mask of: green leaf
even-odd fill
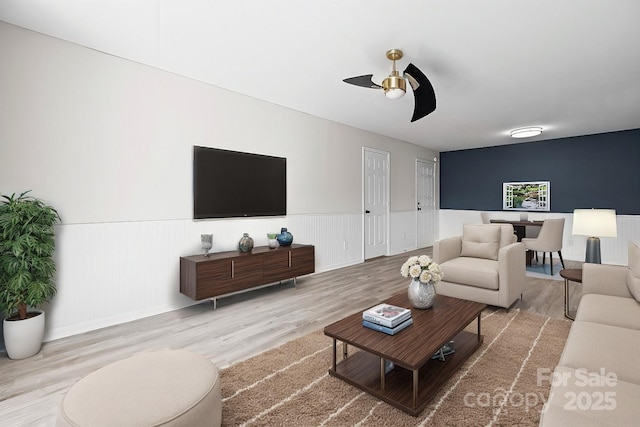
[[[0,309],[7,314],[16,310],[18,306],[26,304],[33,307],[50,300],[56,293],[54,277],[56,269],[53,259],[55,248],[54,226],[60,219],[58,212],[52,207],[47,205],[42,201],[28,195],[29,190],[17,195],[2,195],[0,202]]]

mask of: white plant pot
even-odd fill
[[[38,315],[24,320],[18,320],[10,321],[5,318],[3,324],[3,330],[5,345],[8,357],[12,359],[22,359],[30,357],[36,354],[40,351],[44,337],[45,325],[45,313],[40,310],[30,310],[30,312],[38,312]]]

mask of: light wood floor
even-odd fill
[[[300,278],[295,287],[291,281],[278,285],[220,299],[216,310],[212,310],[213,304],[208,301],[183,309],[46,343],[39,354],[29,359],[14,361],[0,353],[0,426],[54,426],[59,405],[64,394],[76,381],[100,367],[138,353],[171,348],[181,348],[197,352],[211,359],[220,369],[295,338],[320,329],[338,319],[376,304],[393,294],[406,290],[409,281],[399,275],[400,266],[410,254],[431,254],[431,247],[420,250],[396,256],[377,258],[358,265]],[[557,318],[563,318],[563,282],[527,277],[527,291],[515,307]],[[572,298],[572,306],[577,305],[580,293],[579,284]],[[579,263],[565,261],[566,268],[579,268]]]

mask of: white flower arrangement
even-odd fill
[[[443,276],[444,276],[438,264],[432,261],[430,257],[426,255],[419,256],[412,256],[402,265],[400,272],[403,277],[410,277],[414,280],[418,280],[423,283],[430,282],[434,284],[442,280]]]

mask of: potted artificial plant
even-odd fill
[[[17,196],[14,194],[10,196],[2,195],[0,202],[0,310],[7,316],[3,323],[4,340],[8,356],[13,359],[20,359],[36,355],[40,350],[44,335],[44,312],[35,308],[48,301],[55,295],[56,289],[54,280],[55,270],[53,255],[55,246],[54,233],[54,226],[60,219],[57,211],[40,200],[27,195],[28,191]]]

